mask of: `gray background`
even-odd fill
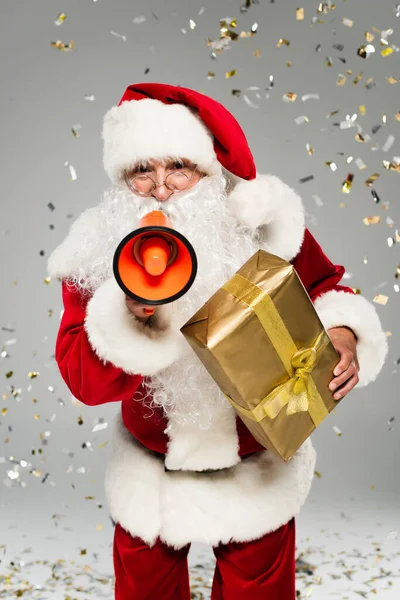
[[[14,536],[13,529],[25,529],[26,541],[36,546],[62,529],[66,544],[108,546],[112,534],[103,494],[103,474],[108,448],[109,428],[93,433],[92,428],[102,419],[109,423],[120,404],[89,408],[74,401],[58,374],[53,355],[61,308],[60,282],[45,283],[47,259],[82,210],[98,202],[108,182],[102,167],[101,127],[103,115],[120,97],[129,83],[154,81],[194,88],[220,101],[235,115],[245,132],[260,172],[278,175],[302,195],[307,213],[307,224],[332,261],[345,265],[349,275],[345,283],[359,289],[371,301],[378,292],[389,297],[387,306],[375,305],[389,337],[390,350],[387,362],[377,382],[348,396],[313,435],[321,478],[316,479],[305,513],[322,524],[326,516],[355,502],[357,513],[366,509],[392,515],[389,529],[398,529],[400,448],[399,443],[399,300],[394,272],[400,263],[400,242],[390,247],[386,238],[394,237],[400,216],[398,189],[400,173],[384,169],[381,162],[400,155],[400,123],[394,117],[400,109],[400,83],[389,85],[387,77],[400,78],[399,52],[383,58],[377,30],[394,29],[388,44],[400,47],[400,18],[395,17],[392,0],[338,0],[336,9],[317,15],[318,1],[262,1],[241,15],[240,0],[163,0],[132,2],[121,0],[37,2],[1,0],[1,135],[2,139],[0,245],[1,252],[0,343],[8,355],[1,358],[0,469],[1,530],[6,541]],[[213,60],[205,39],[219,37],[219,18],[238,17],[237,32],[246,31],[257,21],[258,33],[250,39],[239,39]],[[357,55],[357,48],[365,43],[364,31],[374,32],[376,52],[365,60]],[[342,129],[337,125],[353,114],[368,142],[356,142],[357,127]],[[374,186],[381,200],[377,205],[364,181],[375,172],[381,174]],[[50,41],[76,42],[72,53],[51,48]],[[341,187],[349,172],[355,175],[350,195],[342,194]],[[365,227],[362,218],[379,214],[381,223]],[[367,168],[360,171],[354,162],[346,164],[346,157],[362,158]],[[337,76],[351,70],[344,87],[336,85]],[[396,138],[388,153],[381,149],[390,134]],[[68,17],[60,28],[53,22],[62,10]],[[295,15],[297,6],[305,8],[305,19],[297,22]],[[284,102],[283,95],[289,91],[298,94],[295,102]],[[66,160],[76,168],[77,180],[72,182]],[[276,47],[280,37],[290,39],[290,46]],[[302,100],[302,94],[319,93],[319,99]],[[295,124],[295,117],[306,115],[310,123]],[[326,160],[337,162],[336,173],[325,165]],[[354,20],[353,28],[343,25],[342,17]],[[315,148],[314,156],[307,155],[306,143]],[[143,15],[147,21],[136,25],[132,20]],[[364,74],[357,86],[352,82],[360,71]],[[270,74],[274,76],[274,87],[267,92]],[[237,69],[236,76],[226,79],[225,72]],[[368,90],[365,85],[371,76],[376,85]],[[310,175],[315,179],[302,184],[299,179]],[[360,116],[359,105],[366,105],[366,116]],[[78,139],[70,130],[80,124]],[[339,437],[332,428],[335,424],[344,433]],[[232,89],[241,90],[241,97],[232,96]],[[248,106],[244,94],[259,108]],[[35,379],[28,378],[31,371],[40,372]],[[85,100],[85,95],[95,95],[94,101]],[[9,470],[15,469],[15,479],[10,479]],[[126,36],[125,42],[110,31]],[[197,24],[191,31],[189,18]],[[28,462],[17,466],[11,460]],[[332,44],[343,44],[341,52]],[[325,66],[329,56],[334,65]],[[259,48],[261,57],[252,55]]]

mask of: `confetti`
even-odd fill
[[[392,47],[388,47],[382,50],[381,51],[381,55],[384,57],[391,55],[393,53],[393,49]]]
[[[137,17],[136,17],[132,19],[132,22],[135,24],[141,24],[145,22],[146,22],[146,17],[142,15]]]
[[[72,133],[74,136],[75,137],[79,137],[79,133],[78,132],[82,127],[81,125],[77,124],[78,125],[74,125],[71,129]]]
[[[362,170],[366,168],[366,164],[364,162],[361,158],[357,158],[355,161],[355,163],[359,169],[360,170]]]
[[[314,148],[310,146],[311,145],[307,143],[306,146],[307,152],[309,156],[311,156],[315,153],[315,149]]]
[[[392,146],[395,140],[395,138],[391,133],[382,147],[382,151],[384,152],[388,152]]]
[[[127,39],[125,35],[120,34],[114,31],[109,32],[114,36],[123,40],[123,41],[127,41],[125,40]]]
[[[336,84],[336,85],[341,86],[345,85],[347,79],[346,75],[339,74],[337,77]]]
[[[301,98],[303,102],[307,101],[311,99],[319,100],[320,99],[320,95],[317,93],[313,93],[309,94],[305,94],[301,96],[303,97]]]
[[[207,79],[209,80],[215,77],[215,72],[208,72],[207,75]]]
[[[305,183],[314,179],[314,176],[312,175],[310,175],[300,179],[299,182],[301,183]]]
[[[374,302],[381,305],[386,305],[388,301],[389,297],[381,294],[377,294],[373,300],[373,302]]]
[[[334,65],[333,61],[331,57],[326,57],[325,61],[325,65],[328,67],[330,67]]]
[[[364,224],[368,226],[371,225],[380,223],[381,218],[379,217],[381,216],[369,216],[371,217],[367,217],[363,218],[363,220]]]
[[[307,116],[298,116],[300,117],[296,117],[294,120],[297,125],[304,123],[304,122],[309,123],[309,120]]]
[[[365,31],[365,37],[367,42],[369,43],[373,41],[375,37],[374,34],[371,33],[367,31],[366,33]]]
[[[196,24],[191,18],[189,21],[189,25],[190,29],[194,30],[196,28]]]
[[[348,19],[344,17],[342,18],[342,22],[345,26],[350,27],[352,27],[354,23],[351,19]]]
[[[259,106],[257,105],[250,99],[248,97],[245,93],[243,96],[243,98],[248,106],[249,105],[252,108],[259,108]]]
[[[345,182],[343,182],[342,187],[342,192],[345,193],[349,194],[351,190],[351,187],[354,176],[353,174],[349,173]]]
[[[93,95],[86,95],[85,94],[84,99],[88,101],[93,101],[95,100],[95,96]]]
[[[296,20],[304,20],[304,8],[297,8],[296,11]]]
[[[363,45],[358,48],[357,51],[357,55],[365,59],[369,57],[369,55],[374,53],[375,51],[375,47],[370,44],[366,44],[368,45]]]
[[[337,166],[336,163],[332,162],[325,162],[325,163],[332,171],[336,171],[337,170]]]
[[[400,17],[400,4],[395,4],[393,8],[394,9],[395,17]]]
[[[284,38],[280,38],[277,44],[277,48],[279,48],[284,45],[288,46],[290,45],[290,41]]]
[[[317,206],[321,207],[322,205],[323,207],[323,203],[321,199],[318,195],[312,195],[312,197]]]
[[[108,427],[108,423],[106,421],[105,423],[101,423],[97,424],[93,427],[92,432],[96,432],[107,428]]]
[[[395,77],[391,76],[387,78],[388,83],[391,84],[395,84],[399,83],[400,79],[396,79]]]
[[[343,435],[342,434],[341,430],[335,425],[334,427],[333,425],[333,429],[335,433],[339,436]]]
[[[357,85],[362,78],[363,77],[363,73],[361,72],[354,78],[353,83],[355,85]],[[364,106],[362,107],[360,106],[360,113],[363,115],[365,115],[365,108]],[[364,112],[361,112],[361,110],[363,108],[364,110]]]
[[[374,173],[365,181],[365,185],[369,187],[371,187],[375,180],[380,177],[379,173]]]
[[[376,204],[378,204],[380,201],[380,199],[375,189],[372,188],[371,190],[371,194]]]
[[[55,22],[55,23],[57,26],[61,26],[63,22],[64,22],[66,18],[66,14],[64,13],[60,13],[57,18]]]
[[[65,51],[65,52],[73,50],[75,43],[73,40],[68,44],[65,43],[59,40],[55,42],[51,42],[51,47],[52,47],[61,51]]]
[[[397,161],[393,160],[393,162],[385,160],[383,160],[383,165],[385,169],[392,170],[397,172],[400,173],[400,159]]]
[[[225,73],[225,78],[227,78],[227,79],[232,77],[236,75],[237,74],[237,70],[235,69],[231,70],[233,71],[229,71]]]
[[[293,92],[288,92],[283,95],[283,100],[289,102],[295,102],[297,98],[297,94],[296,94]]]
[[[77,176],[75,168],[67,161],[64,164],[65,167],[69,167],[68,168],[70,172],[71,180],[73,181],[77,180]]]

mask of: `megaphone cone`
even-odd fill
[[[162,211],[151,211],[140,220],[138,229],[127,235],[120,243],[114,255],[113,265],[114,275],[121,289],[130,297],[139,302],[150,305],[157,305],[166,304],[177,299],[186,293],[193,284],[197,271],[197,261],[195,252],[189,241],[181,234],[173,229],[172,224]]]

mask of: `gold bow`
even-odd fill
[[[301,412],[308,412],[316,427],[329,413],[318,391],[311,374],[325,348],[330,340],[324,328],[311,346],[298,349],[271,299],[266,292],[240,275],[237,274],[223,286],[225,290],[247,304],[256,314],[290,376],[288,380],[275,388],[252,410],[245,409],[228,397],[230,401],[237,411],[256,422],[260,422],[267,416],[272,419],[276,418],[282,409],[286,406],[286,414],[291,415]]]

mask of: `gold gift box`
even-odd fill
[[[308,294],[292,265],[275,255],[259,249],[226,284],[221,287],[180,330],[256,440],[265,447],[288,461],[319,424],[338,404],[328,386],[333,377],[333,371],[340,358],[320,320]]]

